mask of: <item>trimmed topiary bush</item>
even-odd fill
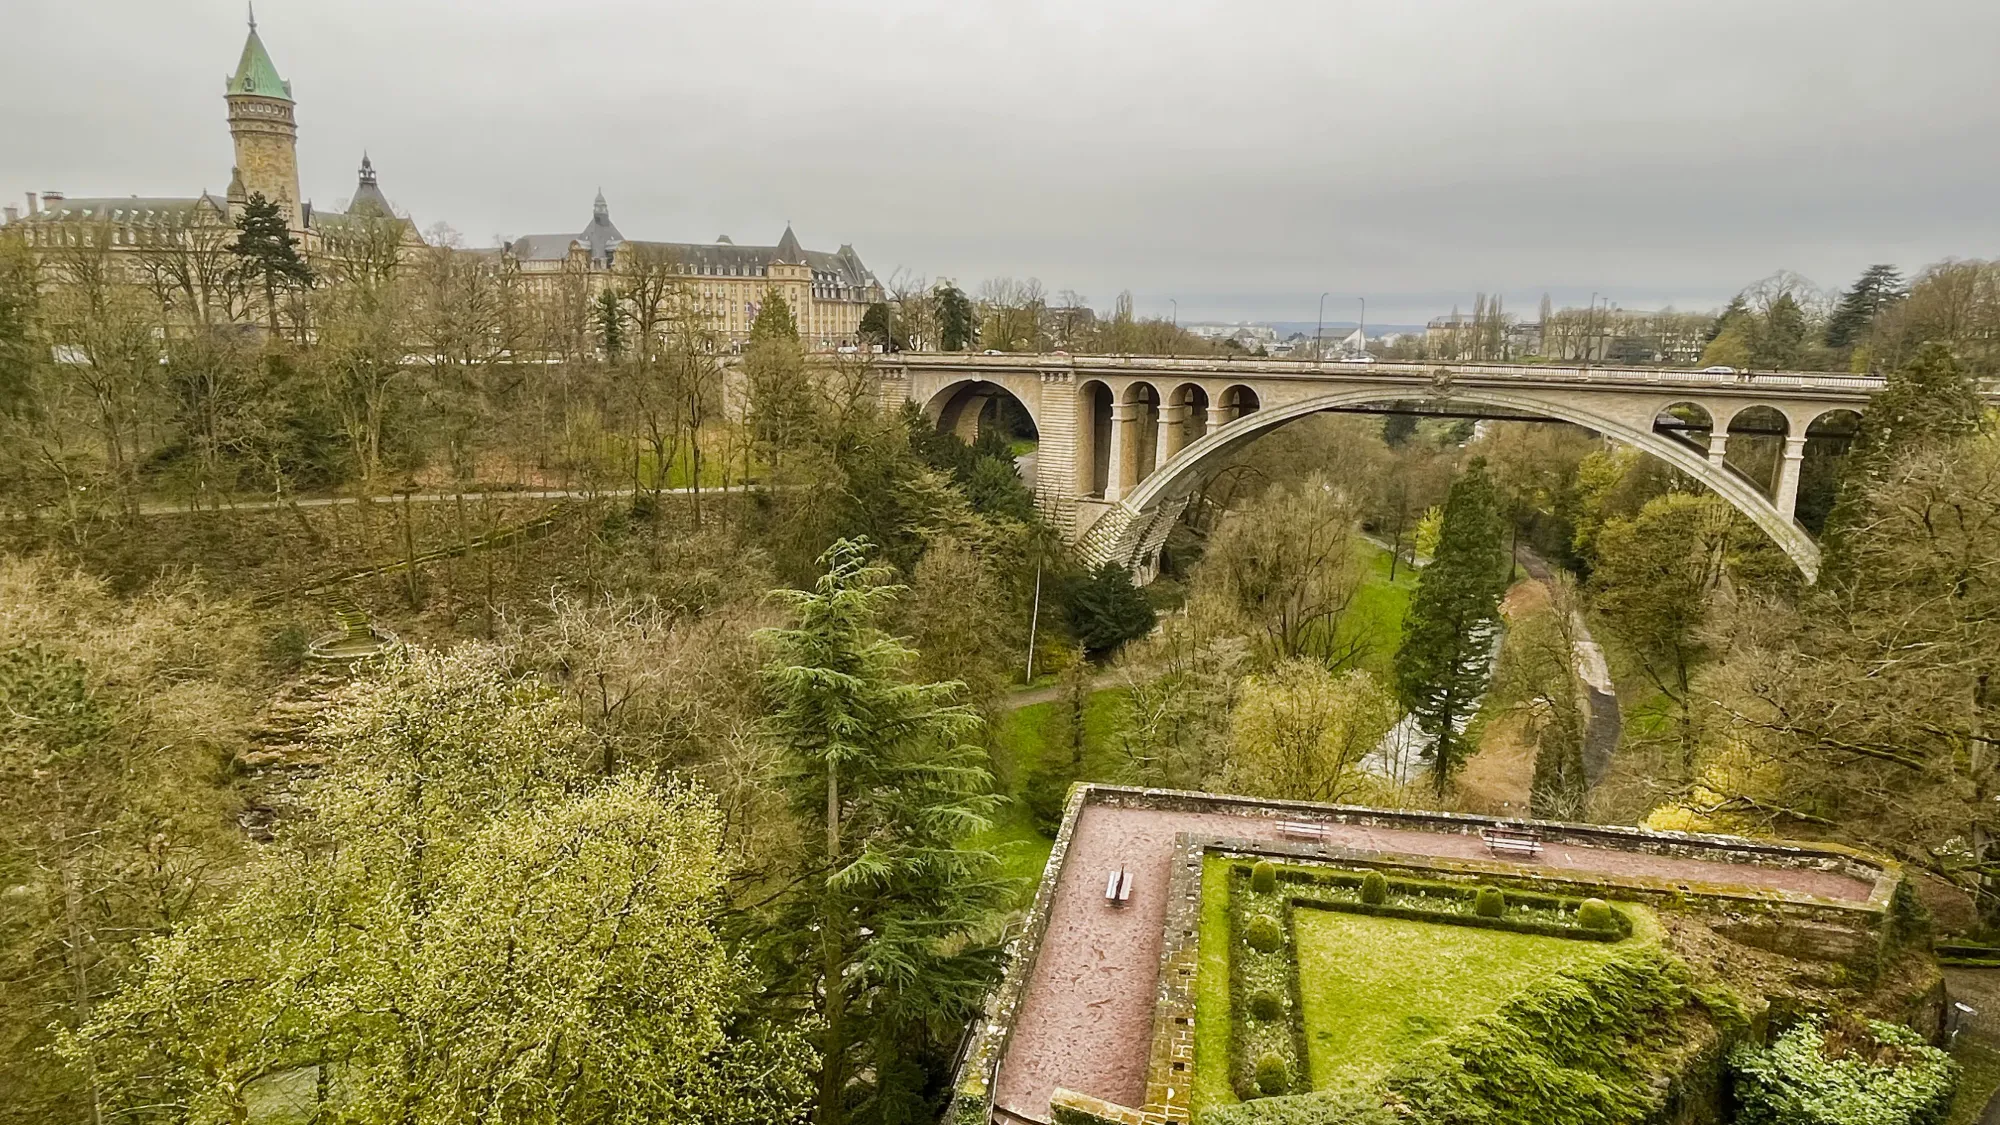
[[[1371,870],[1364,875],[1360,890],[1361,902],[1371,905],[1381,905],[1387,901],[1389,890],[1387,879],[1381,872]]]
[[[1590,898],[1581,903],[1577,912],[1578,924],[1586,929],[1602,931],[1612,931],[1617,929],[1617,920],[1615,912],[1607,901],[1597,898]]]
[[[1258,1059],[1255,1069],[1255,1079],[1258,1090],[1265,1095],[1273,1095],[1280,1094],[1288,1090],[1291,1084],[1291,1076],[1287,1062],[1276,1053],[1266,1053]]]
[[[1277,879],[1276,865],[1268,861],[1259,861],[1252,867],[1251,884],[1253,890],[1260,893],[1270,893],[1276,889]]]
[[[1279,1019],[1284,1014],[1284,1005],[1277,993],[1267,990],[1260,990],[1251,997],[1250,1004],[1251,1015],[1259,1021],[1269,1021]]]
[[[1474,913],[1481,918],[1500,918],[1505,912],[1505,897],[1497,887],[1486,886],[1479,889],[1474,901]]]
[[[1281,925],[1277,919],[1268,914],[1258,914],[1249,919],[1246,928],[1245,941],[1251,948],[1260,952],[1269,953],[1277,951],[1283,945],[1283,934]]]

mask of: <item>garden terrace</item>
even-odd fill
[[[1339,880],[1373,868],[1398,881],[1422,880],[1459,888],[1490,883],[1509,894],[1575,902],[1588,897],[1706,912],[1718,933],[1793,957],[1872,963],[1900,873],[1889,862],[1837,847],[1595,826],[1254,799],[1086,784],[1073,789],[1063,824],[1005,978],[972,1037],[959,1073],[954,1122],[1048,1122],[1091,1104],[1121,1120],[1186,1120],[1196,1058],[1196,985],[1207,859],[1274,857],[1289,865],[1328,865]],[[1538,856],[1497,857],[1480,833],[1507,826],[1532,829],[1543,844]],[[1131,873],[1129,900],[1106,902],[1107,875],[1115,870]]]

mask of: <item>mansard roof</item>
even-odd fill
[[[140,225],[164,223],[186,223],[198,209],[205,208],[220,217],[228,214],[227,200],[210,193],[195,197],[87,197],[65,198],[51,203],[32,214],[22,216],[20,221],[32,223],[88,222],[124,225]]]
[[[610,219],[601,190],[594,202],[592,223],[580,234],[533,234],[520,236],[508,245],[508,253],[518,261],[557,261],[567,257],[573,243],[583,243],[593,261],[604,261],[607,252],[626,244],[656,251],[694,275],[755,277],[764,275],[768,266],[775,263],[807,265],[818,277],[842,286],[863,287],[875,282],[851,246],[844,245],[835,253],[805,250],[788,223],[776,246],[736,245],[725,234],[713,243],[685,243],[625,240]]]

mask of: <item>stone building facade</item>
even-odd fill
[[[27,194],[25,211],[10,205],[4,209],[4,225],[39,250],[101,250],[127,278],[137,281],[160,272],[164,260],[223,253],[234,237],[234,222],[254,193],[278,205],[308,261],[321,268],[372,245],[378,253],[403,254],[423,245],[411,220],[396,215],[381,190],[373,165],[364,154],[355,191],[345,211],[317,210],[302,197],[297,152],[297,125],[291,84],[282,78],[259,34],[253,14],[236,70],[225,81],[224,95],[235,157],[226,194],[207,192],[191,197],[127,196],[72,196],[56,191]]]
[[[775,245],[738,245],[726,236],[708,244],[626,240],[613,221],[601,190],[595,199],[591,221],[577,233],[523,235],[504,246],[501,258],[537,291],[551,295],[566,285],[583,285],[591,295],[628,285],[639,272],[663,271],[723,346],[735,350],[747,342],[751,324],[768,293],[780,294],[794,315],[802,342],[810,349],[830,350],[857,345],[860,322],[870,304],[885,300],[883,288],[849,244],[831,252],[805,250],[788,224]]]

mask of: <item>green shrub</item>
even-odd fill
[[[1386,877],[1379,871],[1371,871],[1365,874],[1362,880],[1360,892],[1361,901],[1366,904],[1375,905],[1384,904],[1388,898],[1389,888]]]
[[[1803,1021],[1776,1038],[1769,1047],[1739,1046],[1729,1057],[1742,1125],[1937,1125],[1945,1119],[1957,1084],[1959,1068],[1944,1052],[1927,1044],[1921,1036],[1905,1027],[1880,1021],[1854,1022],[1829,1030],[1821,1020]]]
[[[1504,914],[1506,905],[1503,893],[1496,887],[1486,886],[1479,889],[1474,901],[1474,913],[1481,918],[1499,918]]]
[[[1261,1021],[1269,1021],[1279,1019],[1284,1014],[1284,1003],[1277,993],[1269,990],[1260,990],[1251,997],[1250,1010],[1253,1017]]]
[[[1251,885],[1253,890],[1260,893],[1270,893],[1275,891],[1277,882],[1277,870],[1275,864],[1268,861],[1259,861],[1252,867]]]
[[[1381,1093],[1366,1087],[1349,1087],[1335,1090],[1321,1090],[1303,1094],[1260,1098],[1234,1105],[1215,1105],[1204,1110],[1196,1117],[1200,1125],[1405,1125],[1401,1118],[1384,1105]]]
[[[1597,898],[1590,898],[1581,903],[1577,912],[1577,920],[1579,925],[1586,929],[1604,931],[1611,931],[1617,929],[1617,918],[1615,912],[1607,901]]]
[[[1266,1053],[1258,1059],[1255,1069],[1256,1088],[1265,1095],[1275,1095],[1285,1092],[1291,1086],[1291,1074],[1286,1061],[1276,1053]]]
[[[1245,940],[1250,947],[1260,952],[1269,953],[1277,951],[1283,945],[1283,934],[1281,925],[1277,919],[1268,914],[1258,914],[1249,919],[1246,928]]]

